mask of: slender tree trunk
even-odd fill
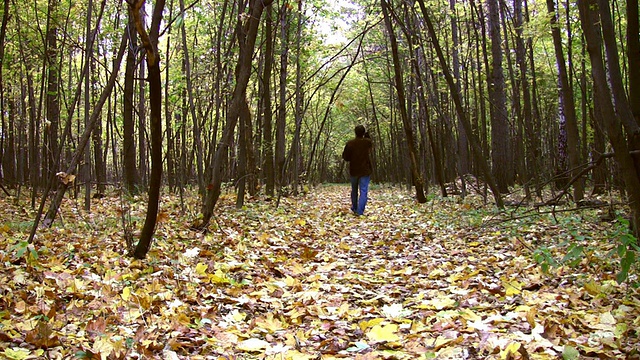
[[[640,178],[629,150],[629,145],[622,130],[623,124],[631,140],[633,136],[639,133],[636,121],[622,120],[626,115],[631,113],[629,103],[623,98],[612,98],[611,94],[615,94],[616,90],[609,88],[609,77],[614,88],[623,84],[615,84],[619,77],[611,74],[607,75],[601,50],[602,44],[602,38],[595,25],[602,22],[605,30],[611,19],[606,19],[607,10],[600,9],[602,16],[598,17],[595,0],[578,0],[578,6],[580,13],[580,19],[584,35],[587,42],[587,49],[591,62],[592,72],[595,88],[595,94],[598,98],[597,104],[602,114],[602,118],[610,141],[615,153],[615,158],[620,166],[630,201],[631,215],[631,220],[636,238],[640,233]],[[615,72],[616,64],[611,64],[615,57],[613,53],[614,49],[608,48],[607,65],[611,72]],[[614,99],[616,104],[614,109]]]
[[[126,33],[123,36],[119,49],[118,55],[113,65],[113,69],[111,75],[107,84],[103,90],[91,116],[89,123],[78,142],[76,150],[67,168],[67,171],[58,176],[57,190],[43,223],[46,228],[52,225],[64,195],[69,186],[73,185],[74,177],[72,174],[76,168],[84,154],[84,150],[89,142],[95,125],[100,118],[100,113],[116,82],[119,69],[127,43]],[[40,210],[34,222],[29,240],[31,242],[35,234],[38,224],[41,212]],[[47,197],[48,189],[46,189],[41,206],[41,210],[44,205],[44,201]],[[73,114],[72,110],[69,114]]]
[[[172,111],[169,106],[165,106],[164,109],[165,126],[167,145],[167,152],[166,160],[167,166],[166,177],[168,186],[171,192],[176,191],[176,175],[175,146],[174,129],[172,125],[173,121],[172,116]],[[171,62],[167,61],[165,65],[164,98],[164,103],[167,104],[170,102],[170,76]],[[171,26],[167,30],[165,54],[170,54],[172,44],[171,41]],[[173,0],[170,1],[168,18],[173,19]],[[185,16],[183,9],[181,11],[182,16]]]
[[[288,3],[284,3],[281,8],[280,27],[281,46],[280,53],[279,102],[277,119],[276,120],[276,136],[275,153],[276,175],[276,184],[280,194],[282,187],[286,185],[284,176],[286,145],[285,131],[286,127],[287,80],[288,74],[289,32],[289,16],[290,12]]]
[[[274,145],[273,138],[272,123],[273,119],[272,114],[271,91],[271,81],[272,65],[274,60],[273,41],[273,30],[272,9],[273,5],[269,5],[266,9],[265,49],[264,62],[262,104],[263,106],[261,111],[263,118],[263,154],[264,158],[263,163],[266,186],[265,192],[267,196],[274,196],[275,192]]]
[[[201,132],[199,121],[196,112],[194,101],[193,86],[191,70],[191,64],[189,54],[185,25],[183,21],[181,28],[182,42],[182,49],[184,57],[183,62],[185,74],[186,85],[188,105],[189,111],[192,119],[193,127],[193,131],[194,149],[196,158],[197,180],[199,191],[203,192],[205,187],[204,183],[203,158],[203,154]],[[184,0],[180,0],[180,7],[182,14],[185,10]]]
[[[557,12],[555,7],[554,0],[547,0],[547,8],[551,18],[551,30],[553,39],[556,58],[556,63],[558,70],[558,76],[560,103],[560,118],[564,117],[565,128],[560,130],[566,137],[567,154],[569,161],[569,170],[570,178],[572,178],[580,172],[580,152],[579,137],[573,90],[569,81],[569,75],[566,66],[559,25],[557,19]],[[574,185],[573,197],[576,202],[582,200],[584,196],[584,186],[582,181],[577,181]],[[566,170],[561,168],[559,171],[563,172]],[[560,157],[564,156],[561,150]]]
[[[502,36],[500,30],[500,16],[498,0],[488,0],[489,16],[489,31],[491,42],[491,59],[489,96],[490,100],[492,155],[493,174],[499,189],[503,193],[508,193],[509,187],[512,183],[512,158],[510,142],[510,134],[506,104],[505,83],[503,67]]]
[[[157,0],[154,7],[149,34],[145,29],[143,20],[140,14],[141,7],[145,4],[145,0],[137,0],[130,4],[134,17],[137,30],[146,53],[146,60],[148,72],[149,91],[150,113],[151,171],[149,183],[147,213],[138,243],[132,256],[138,259],[144,259],[149,250],[155,229],[158,212],[163,165],[162,152],[162,88],[160,62],[158,47],[160,28],[165,2],[164,0]]]
[[[92,138],[94,149],[94,163],[96,186],[96,195],[101,196],[105,194],[107,180],[106,177],[107,172],[106,161],[107,149],[103,149],[103,131],[102,120],[99,120],[95,126]],[[96,61],[93,57],[91,61],[92,77],[92,87],[97,89],[97,79],[98,75],[96,71]],[[92,98],[92,102],[91,107],[95,109],[96,95],[94,91]],[[108,104],[106,109],[109,109]]]
[[[416,194],[417,202],[424,203],[427,201],[424,190],[424,181],[419,171],[418,167],[417,154],[415,146],[415,141],[410,120],[407,113],[403,79],[402,78],[402,71],[400,63],[397,42],[389,14],[390,9],[388,4],[385,0],[381,0],[381,5],[391,45],[395,77],[395,87],[398,99],[398,106],[402,120],[408,147],[412,179]]]
[[[526,58],[525,43],[523,36],[523,25],[524,27],[523,14],[524,10],[522,4],[525,0],[514,0],[514,23],[516,34],[516,61],[519,70],[518,79],[518,83],[521,88],[515,91],[521,91],[522,107],[522,116],[519,115],[521,131],[519,131],[520,137],[520,142],[524,146],[522,159],[518,160],[520,168],[520,173],[527,200],[531,200],[530,186],[530,182],[532,178],[532,173],[534,157],[532,136],[533,134],[531,102],[531,95],[528,76],[528,66]]]
[[[5,138],[7,131],[5,120],[5,89],[3,75],[5,47],[6,29],[9,16],[9,0],[4,0],[2,22],[0,26],[0,113],[0,179],[0,184],[2,184],[3,178],[3,164],[5,163],[4,158]],[[11,162],[15,165],[15,159]]]
[[[239,56],[236,71],[236,84],[227,114],[227,119],[221,140],[216,149],[213,160],[212,169],[212,178],[205,202],[202,211],[202,223],[194,225],[198,228],[206,228],[213,214],[213,211],[220,195],[220,191],[222,180],[222,165],[228,148],[232,141],[242,104],[245,100],[246,90],[251,74],[251,64],[261,16],[265,6],[268,6],[273,0],[251,0],[249,6],[251,16],[249,16],[244,25],[238,23],[239,49]]]
[[[624,87],[624,83],[620,66],[620,59],[618,55],[618,44],[615,37],[612,17],[608,1],[598,0],[603,39],[604,41],[606,58],[608,66],[611,89],[612,99],[627,134],[627,142],[629,147],[636,171],[636,175],[640,180],[640,138],[640,123],[636,120]],[[635,97],[638,95],[630,95]]]
[[[135,52],[135,48],[137,45],[137,33],[135,29],[134,16],[129,8],[129,19],[126,33],[128,37],[130,45],[127,50],[126,66],[124,78],[123,109],[123,158],[124,186],[128,193],[137,193],[140,182],[137,166],[136,157],[135,127],[134,122],[134,104],[135,72],[137,64]]]
[[[424,92],[427,87],[424,83],[419,59],[424,59],[423,47],[419,47],[414,45],[412,38],[415,37],[410,34],[409,30],[404,24],[400,24],[408,41],[409,48],[414,49],[414,53],[411,59],[411,64],[413,68],[414,78],[416,82],[417,92],[416,97],[421,110],[420,113],[425,120],[424,130],[421,129],[421,132],[426,133],[425,139],[430,145],[433,158],[433,164],[436,181],[440,187],[441,197],[447,197],[446,185],[444,179],[442,152],[438,149],[437,142],[433,133],[430,117],[427,111],[428,107]],[[466,148],[466,135],[464,135],[464,145]],[[456,60],[457,54],[454,58]],[[459,80],[459,75],[457,79]]]
[[[58,140],[58,135],[60,119],[59,91],[60,83],[60,68],[58,52],[59,52],[57,39],[58,33],[57,19],[53,19],[56,15],[58,6],[58,0],[52,0],[48,2],[48,10],[46,39],[47,43],[46,51],[47,63],[46,62],[47,72],[46,113],[48,123],[46,135],[46,141],[44,151],[46,164],[45,181],[49,182],[56,170],[57,165],[54,160],[58,157],[56,153],[59,147]]]
[[[138,77],[138,102],[137,106],[138,134],[138,168],[140,179],[140,185],[146,187],[148,184],[148,173],[147,134],[146,130],[147,126],[147,121],[146,98],[145,89],[148,81],[149,81],[145,73],[145,66],[139,66],[138,69],[139,74]]]
[[[629,83],[628,88],[629,100],[636,123],[640,124],[640,25],[638,0],[627,0],[626,4],[627,14],[627,45],[629,69]]]
[[[85,128],[88,127],[90,120],[91,89],[90,84],[91,72],[90,70],[93,47],[91,33],[91,21],[93,9],[93,0],[87,0],[86,28],[85,31],[86,36],[85,43],[85,55],[84,53],[85,62],[84,66],[90,71],[86,71],[84,78],[84,124]],[[81,166],[82,178],[85,184],[85,188],[84,209],[89,212],[91,208],[91,159],[91,147],[90,142],[85,149],[84,160],[84,164]]]
[[[448,68],[434,28],[423,0],[418,0],[428,31],[441,64],[441,68],[451,91],[456,108],[457,113],[463,124],[467,133],[473,155],[481,171],[485,176],[488,184],[494,196],[498,208],[503,208],[504,204],[498,187],[492,175],[488,164],[484,158],[479,139],[475,135],[472,131],[471,124],[466,116],[460,99],[458,95],[460,93],[456,89],[456,84]]]

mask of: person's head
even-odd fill
[[[355,133],[356,137],[364,137],[366,133],[365,127],[362,125],[357,125],[355,128]]]

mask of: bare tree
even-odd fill
[[[160,27],[165,0],[157,0],[154,7],[149,33],[146,29],[140,11],[146,0],[136,0],[128,5],[134,17],[134,22],[144,48],[148,74],[150,111],[151,161],[151,170],[149,181],[147,213],[138,243],[133,254],[134,258],[143,259],[149,250],[155,229],[159,205],[160,190],[162,179],[163,162],[162,155],[162,91],[160,59],[158,48],[158,42],[160,34]]]

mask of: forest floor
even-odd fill
[[[365,217],[350,214],[348,185],[324,185],[300,196],[283,198],[276,210],[276,200],[248,199],[245,208],[236,210],[234,194],[223,194],[208,234],[190,231],[199,209],[195,195],[186,204],[174,195],[164,195],[155,240],[145,261],[127,257],[121,215],[140,226],[147,206],[142,196],[127,200],[131,209],[123,211],[117,193],[94,202],[91,214],[83,211],[80,202],[67,198],[52,229],[40,229],[33,245],[25,243],[35,214],[26,202],[18,204],[11,198],[0,198],[0,358],[17,359],[47,358],[146,359],[531,359],[640,358],[640,291],[627,283],[616,283],[621,261],[614,251],[625,226],[617,221],[600,221],[601,210],[588,209],[550,214],[541,209],[526,213],[524,208],[498,212],[477,196],[441,198],[432,194],[428,203],[418,205],[406,189],[373,185]],[[637,272],[631,272],[631,281],[637,281]]]

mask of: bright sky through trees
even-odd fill
[[[347,0],[326,0],[326,11],[319,11],[318,28],[318,32],[322,37],[324,42],[329,45],[340,44],[347,42],[347,34],[350,28],[351,23],[357,20],[357,16],[361,9],[359,6]]]

